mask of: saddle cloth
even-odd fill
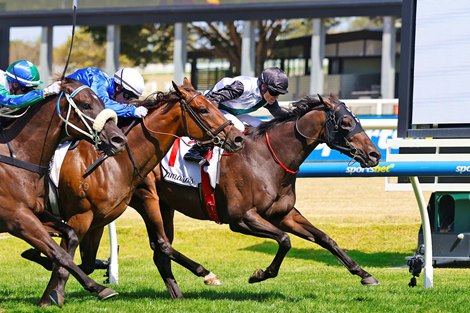
[[[161,162],[162,173],[165,180],[173,183],[186,186],[197,187],[201,182],[201,169],[199,164],[185,161],[183,157],[188,150],[195,144],[195,141],[187,137],[183,137],[176,139],[172,147]],[[218,147],[214,147],[212,154],[209,152],[210,159],[208,159],[209,163],[209,166],[203,166],[203,170],[209,174],[211,188],[214,188],[219,181],[219,161],[224,150]]]
[[[49,175],[51,180],[54,184],[56,188],[58,188],[60,172],[61,167],[66,154],[70,146],[73,142],[71,141],[67,141],[65,142],[60,144],[56,150],[52,159],[50,163],[50,171]]]

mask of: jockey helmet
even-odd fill
[[[114,81],[128,91],[132,92],[134,94],[139,97],[143,94],[144,88],[144,80],[141,74],[136,70],[132,68],[123,68],[119,70],[114,74]]]
[[[6,71],[7,78],[9,82],[14,82],[18,83],[21,87],[35,87],[43,83],[40,79],[40,75],[38,69],[34,64],[29,61],[25,60],[17,60],[9,65]]]
[[[288,80],[287,76],[284,71],[277,67],[273,67],[265,69],[259,76],[258,79],[258,85],[260,88],[263,83],[267,88],[273,96],[274,95],[284,94],[288,93]]]

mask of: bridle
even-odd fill
[[[189,104],[197,97],[203,95],[199,92],[197,92],[187,101],[180,97],[180,103],[182,108],[184,125],[185,125],[186,133],[190,136],[185,113],[187,112],[193,119],[198,126],[205,131],[205,132],[211,139],[207,141],[198,142],[202,144],[212,143],[217,146],[222,146],[226,139],[222,139],[218,136],[224,129],[226,127],[230,125],[233,127],[232,121],[228,120],[220,126],[213,131],[204,123],[192,108]]]
[[[203,129],[211,138],[211,140],[204,142],[199,143],[203,144],[211,142],[222,147],[226,139],[221,139],[218,135],[222,132],[225,127],[229,125],[233,126],[233,123],[230,121],[225,122],[224,124],[220,126],[213,132],[197,115],[193,109],[189,105],[197,96],[202,95],[200,92],[196,92],[190,99],[186,101],[181,97],[179,97],[179,102],[182,108],[184,125],[188,137],[192,137],[189,133],[189,129],[185,113],[188,112],[195,121],[199,127]],[[85,170],[83,177],[86,177],[98,167],[109,155],[101,155],[96,161]],[[149,133],[157,135],[166,135],[173,136],[179,138],[175,134],[167,133],[153,130],[149,128],[145,121],[145,118],[142,118],[142,123],[144,127]],[[134,167],[134,171],[139,177],[143,178],[143,177],[138,169],[137,165],[128,145],[128,143],[126,143],[128,153],[130,160]],[[125,132],[126,135],[132,128],[136,123],[137,123],[135,119],[129,126]],[[231,127],[229,131],[231,131]]]
[[[192,137],[189,131],[186,113],[188,113],[199,127],[212,139],[205,141],[199,141],[199,144],[203,144],[212,143],[217,146],[222,146],[225,142],[226,138],[222,138],[219,136],[226,126],[231,126],[229,133],[234,125],[230,120],[228,120],[220,126],[215,129],[216,130],[211,130],[207,125],[196,113],[190,104],[195,98],[203,95],[199,92],[197,92],[187,100],[181,97],[180,96],[179,101],[182,111],[183,122],[185,129],[186,134],[188,137]],[[148,127],[145,123],[145,117],[143,123],[147,130],[152,133],[157,134],[163,134],[176,136],[176,135],[154,131],[148,128]]]
[[[353,161],[358,152],[350,145],[349,140],[341,140],[344,138],[349,139],[356,134],[363,131],[363,130],[357,117],[344,105],[338,104],[331,110],[325,107],[326,120],[321,129],[326,129],[326,139],[315,137],[311,137],[306,135],[300,130],[298,125],[300,118],[297,118],[295,125],[295,129],[299,135],[306,139],[315,141],[319,143],[326,143],[330,148],[335,149],[343,153],[351,156]],[[277,156],[270,143],[268,132],[266,132],[265,135],[268,147],[275,161],[289,174],[296,174],[299,170],[292,170],[283,164]],[[356,123],[351,129],[346,130],[341,125],[342,120],[347,116],[353,118]],[[347,147],[342,146],[343,141]]]
[[[350,145],[348,140],[343,142],[349,147],[342,146],[342,139],[344,138],[349,139],[357,133],[362,132],[363,130],[357,117],[344,105],[337,104],[333,110],[327,109],[325,112],[326,116],[326,120],[322,128],[326,128],[326,139],[310,137],[301,132],[298,126],[299,119],[296,120],[295,127],[296,131],[304,138],[327,144],[330,148],[335,149],[343,153],[353,155],[351,151],[354,149]],[[345,130],[341,125],[342,120],[347,116],[352,118],[355,120],[355,124],[350,130]]]
[[[82,85],[76,89],[70,94],[63,91],[59,94],[56,109],[59,117],[65,124],[65,130],[68,136],[69,135],[68,128],[72,128],[78,132],[91,139],[94,143],[96,149],[101,142],[99,135],[103,128],[106,122],[111,118],[117,125],[117,114],[113,110],[109,109],[105,109],[101,111],[95,119],[92,118],[81,111],[76,104],[73,99],[79,92],[85,89],[91,89],[87,85]],[[85,131],[70,122],[69,121],[72,110],[73,109],[87,129],[87,131]],[[66,119],[62,116],[60,108],[60,101],[64,95],[69,105],[66,114]]]

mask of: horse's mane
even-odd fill
[[[291,121],[296,120],[312,110],[317,109],[324,106],[321,100],[315,97],[307,96],[299,100],[290,104],[286,114],[272,119],[269,121],[261,123],[259,126],[250,128],[247,130],[246,135],[255,138],[263,135],[269,130],[275,126],[281,123],[285,123]]]
[[[164,104],[168,104],[167,108],[168,110],[176,103],[180,100],[180,98],[174,89],[167,92],[157,91],[150,94],[143,100],[135,100],[130,103],[136,106],[143,106],[147,107],[150,111],[158,108],[164,105]]]

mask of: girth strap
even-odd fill
[[[2,155],[0,155],[0,162],[20,168],[36,173],[40,174],[41,176],[47,174],[48,172],[48,168],[20,160],[16,158],[11,157]]]

